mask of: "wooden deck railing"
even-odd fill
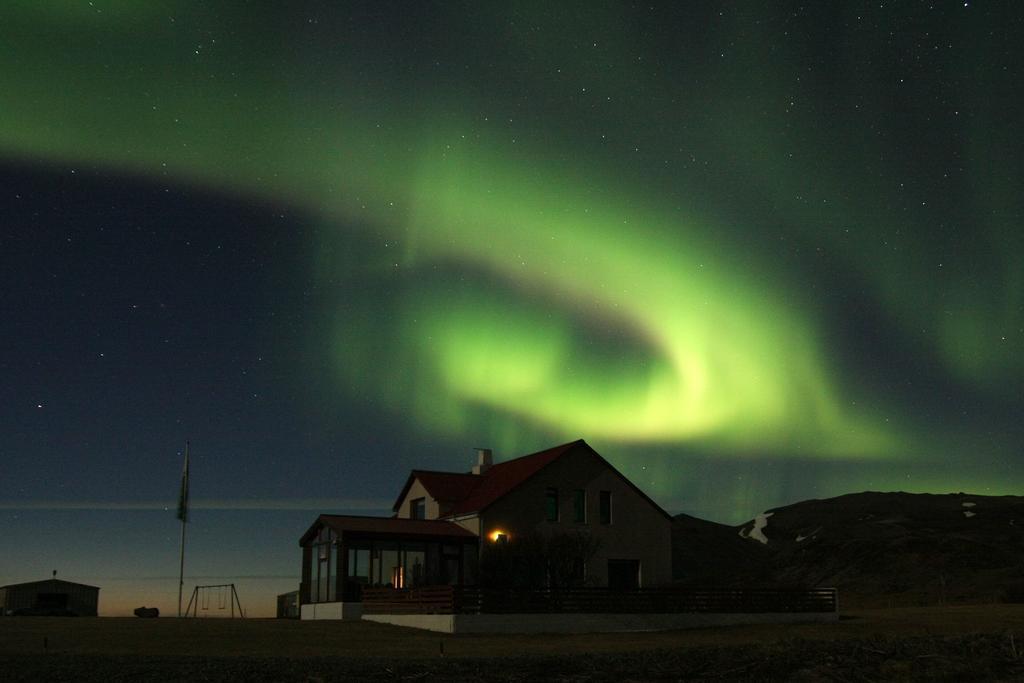
[[[363,609],[367,614],[404,613],[466,614],[495,613],[676,613],[694,612],[717,613],[764,613],[775,612],[808,613],[830,613],[837,611],[837,591],[831,588],[798,590],[755,589],[711,589],[707,590],[659,588],[630,591],[612,591],[606,588],[570,588],[554,590],[500,589],[474,587],[432,586],[415,589],[364,588],[362,593]]]
[[[459,602],[456,587],[447,585],[408,589],[378,588],[363,587],[361,594],[364,613],[375,614],[447,614],[456,613]]]

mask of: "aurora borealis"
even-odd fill
[[[969,3],[732,6],[727,3],[607,4],[485,3],[289,3],[281,5],[95,2],[8,2],[0,12],[0,160],[15,192],[2,189],[5,304],[12,353],[6,360],[5,463],[26,485],[2,495],[10,511],[102,500],[129,505],[173,496],[177,451],[188,437],[209,459],[205,498],[276,501],[267,508],[297,508],[303,499],[387,500],[410,468],[462,469],[473,446],[492,446],[501,459],[582,436],[669,509],[735,523],[772,505],[866,489],[1006,493],[1019,491],[1024,331],[1022,184],[1020,8]],[[94,410],[122,393],[150,397],[119,412]],[[126,326],[111,302],[154,313]],[[39,472],[60,443],[60,474]],[[86,264],[106,263],[117,280],[98,274]],[[100,490],[115,470],[121,485]],[[60,280],[40,289],[41,272]]]

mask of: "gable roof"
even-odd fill
[[[51,578],[47,579],[0,586],[0,589],[19,588],[41,585],[47,585],[55,587],[59,584],[63,584],[69,586],[74,586],[91,589],[100,590],[100,588],[95,586],[76,582],[66,581],[62,579]]]
[[[590,447],[580,438],[575,441],[493,465],[484,473],[476,477],[478,483],[467,496],[461,500],[457,501],[447,516],[455,516],[480,512],[522,484],[556,459],[580,446]]]
[[[412,470],[393,507],[396,512],[414,481],[418,479],[434,499],[453,505],[443,517],[448,518],[479,513],[523,484],[551,463],[570,452],[584,449],[598,459],[632,489],[665,517],[672,520],[670,515],[591,447],[582,439],[570,442],[493,465],[482,474],[443,472],[424,470]]]
[[[364,533],[378,535],[390,535],[456,538],[476,538],[476,535],[455,523],[445,520],[427,520],[346,515],[335,515],[321,514],[298,542],[303,545],[315,536],[321,526],[326,526],[339,533]]]
[[[468,473],[443,472],[427,470],[412,470],[392,508],[396,513],[415,480],[418,479],[430,495],[437,501],[448,503],[465,499],[479,482],[479,475]]]

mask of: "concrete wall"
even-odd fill
[[[641,587],[654,587],[671,583],[671,521],[639,494],[602,460],[585,448],[579,448],[560,457],[514,491],[491,506],[482,515],[481,544],[490,543],[489,534],[496,530],[507,531],[512,539],[516,535],[535,531],[544,534],[582,532],[591,534],[600,543],[597,552],[587,566],[587,585],[607,586],[607,563],[608,559],[631,559],[641,561]],[[547,487],[557,488],[559,495],[559,522],[546,522],[545,495]],[[600,524],[599,492],[603,490],[612,492],[612,524]],[[586,523],[574,522],[574,489],[584,489],[586,493]]]
[[[418,478],[415,478],[406,495],[402,500],[399,508],[397,512],[397,517],[402,518],[411,518],[411,501],[421,497],[425,498],[425,519],[437,519],[440,513],[438,502],[430,496]]]
[[[829,623],[838,621],[838,612],[828,613],[787,613],[727,614],[697,613],[647,614],[530,614],[424,615],[404,614],[390,615],[376,614],[363,616],[364,620],[447,633],[572,633],[658,631],[747,624]]]
[[[300,620],[359,620],[362,616],[362,604],[353,602],[333,602],[329,603],[321,603],[303,604],[300,608]]]

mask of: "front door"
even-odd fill
[[[443,559],[443,575],[442,579],[443,583],[450,585],[459,585],[459,574],[460,562],[458,557],[446,556]]]
[[[39,593],[36,597],[36,609],[54,614],[58,614],[68,610],[69,596],[67,593]]]
[[[608,559],[608,586],[610,590],[626,591],[627,590],[637,590],[640,586],[640,564],[639,560]]]

